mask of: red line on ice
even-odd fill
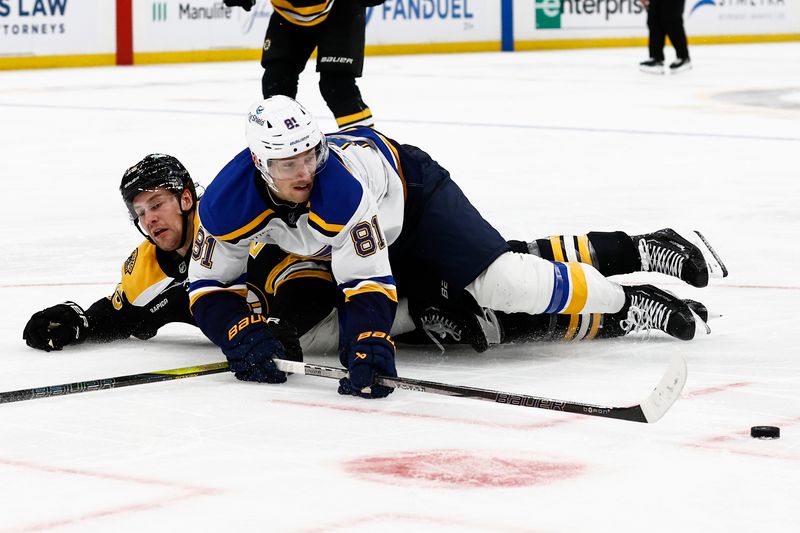
[[[98,472],[39,464],[25,461],[4,459],[0,458],[0,465],[22,468],[50,473],[85,477],[132,483],[144,485],[166,487],[179,490],[184,493],[171,496],[161,496],[154,500],[113,507],[81,515],[34,524],[14,526],[10,531],[42,531],[74,524],[84,521],[137,511],[144,511],[165,506],[177,502],[201,496],[209,496],[221,493],[219,489],[177,483],[170,481]]]
[[[752,385],[752,382],[735,382],[706,388],[689,391],[682,395],[683,398],[694,398],[720,392],[724,392],[732,389],[746,387]]]
[[[536,422],[516,424],[510,423],[491,422],[482,420],[467,419],[415,413],[409,413],[397,411],[386,411],[374,408],[339,405],[295,400],[272,400],[277,403],[307,407],[314,407],[354,413],[366,413],[374,415],[382,415],[394,417],[433,420],[487,427],[521,430],[544,429],[576,421],[583,418],[578,415],[571,415],[564,413],[564,418]]]

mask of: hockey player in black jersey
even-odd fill
[[[120,282],[111,296],[99,299],[86,310],[76,303],[68,301],[35,313],[24,327],[23,337],[29,346],[46,351],[60,350],[65,346],[86,341],[108,342],[133,336],[142,339],[152,338],[163,325],[173,322],[196,324],[189,310],[187,274],[190,257],[206,252],[203,242],[194,242],[197,198],[195,185],[183,165],[174,157],[163,154],[150,154],[125,172],[119,189],[133,222],[146,239],[123,263]],[[257,299],[253,305],[275,317],[285,316],[294,326],[281,326],[279,321],[271,324],[272,331],[284,343],[292,359],[301,358],[296,339],[298,333],[304,333],[328,314],[335,303],[336,293],[326,263],[303,260],[275,249],[270,253],[251,252],[249,267],[254,273],[250,286]]]
[[[110,341],[134,336],[141,339],[153,337],[161,326],[170,322],[195,323],[186,307],[186,290],[185,283],[193,235],[192,228],[197,199],[195,186],[182,164],[176,158],[163,154],[150,154],[125,172],[119,189],[134,224],[147,239],[134,250],[122,266],[122,277],[113,294],[97,301],[84,311],[79,305],[73,302],[65,302],[35,313],[25,327],[23,337],[29,346],[47,351],[60,350],[66,345],[80,343],[87,340]]]

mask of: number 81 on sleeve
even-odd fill
[[[350,234],[352,240],[357,254],[362,257],[367,257],[373,254],[379,249],[383,249],[386,245],[378,220],[377,216],[373,216],[370,222],[362,221],[357,224],[351,229]]]

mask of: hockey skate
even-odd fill
[[[489,345],[501,343],[502,330],[494,311],[485,308],[475,313],[466,312],[462,313],[431,306],[425,309],[418,318],[420,327],[430,339],[444,352],[442,344],[457,344],[462,343],[469,344],[479,353],[488,349]]]
[[[669,65],[669,71],[670,75],[678,74],[679,73],[690,70],[693,67],[689,58],[679,58]]]
[[[666,292],[651,285],[640,285],[636,286],[623,286],[626,300],[622,310],[613,316],[613,320],[617,321],[624,332],[629,333],[656,329],[664,332],[680,340],[690,340],[694,338],[697,324],[695,320],[702,320],[686,302]]]
[[[661,75],[665,74],[664,64],[663,60],[659,60],[651,58],[651,59],[644,61],[639,63],[639,67],[640,71],[651,74]]]
[[[689,308],[703,323],[707,323],[711,318],[718,318],[722,315],[714,314],[710,314],[706,306],[700,302],[694,300],[688,299],[684,299],[682,300]]]
[[[696,287],[704,287],[708,285],[709,277],[726,277],[728,272],[718,255],[699,232],[695,231],[688,233],[686,237],[669,228],[665,228],[652,233],[631,237],[638,247],[643,271],[657,272],[680,278],[684,281]]]

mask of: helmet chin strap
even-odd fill
[[[194,205],[190,210],[184,211],[181,208],[181,213],[183,221],[183,228],[180,241],[181,245],[178,247],[180,248],[187,244],[192,244],[186,242],[189,224],[190,224],[190,216],[194,210]],[[191,245],[189,249],[191,251]]]
[[[298,203],[287,201],[289,200],[284,200],[277,196],[277,188],[267,180],[263,180],[267,183],[267,192],[271,200],[276,204],[283,205],[287,205],[291,207],[297,207]]]

